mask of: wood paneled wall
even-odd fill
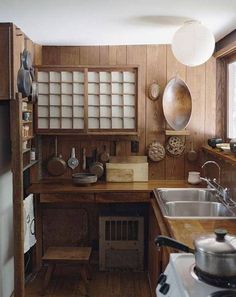
[[[152,141],[156,140],[164,144],[167,138],[164,133],[165,128],[168,128],[162,110],[162,97],[154,102],[148,99],[147,94],[147,88],[155,79],[160,85],[163,93],[165,86],[170,79],[176,75],[180,76],[189,86],[193,102],[193,110],[191,119],[188,128],[191,132],[191,136],[186,136],[186,147],[185,154],[178,158],[167,156],[163,161],[156,163],[150,162],[150,168],[149,179],[185,179],[189,170],[195,170],[199,169],[199,160],[193,163],[187,161],[186,154],[190,149],[190,141],[193,136],[194,142],[194,148],[198,150],[206,142],[207,138],[215,136],[216,130],[216,59],[213,57],[206,63],[197,67],[187,67],[179,63],[174,57],[169,45],[129,45],[125,46],[45,46],[42,47],[42,65],[122,65],[131,64],[140,65],[139,106],[139,155],[146,154],[147,147]],[[131,155],[131,150],[130,141],[123,140],[116,143],[116,154],[123,155]]]

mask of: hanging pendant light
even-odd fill
[[[189,21],[184,23],[184,25],[178,29],[174,35],[172,42],[172,50],[174,55],[178,61],[185,65],[190,66],[196,66],[205,63],[212,55],[214,51],[215,45],[215,40],[214,36],[210,30],[197,21]]]

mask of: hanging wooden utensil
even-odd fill
[[[110,157],[109,153],[106,151],[106,145],[104,145],[104,150],[101,154],[100,156],[100,160],[105,163],[106,162],[108,162]]]
[[[194,150],[194,146],[193,139],[192,137],[191,146],[191,150],[187,153],[187,157],[188,161],[193,162],[197,160],[198,159],[198,155],[196,151]]]
[[[68,166],[73,170],[79,165],[79,160],[76,158],[75,153],[75,148],[73,147],[71,152],[71,156],[67,162]]]
[[[96,174],[99,178],[100,177],[102,176],[104,172],[104,168],[102,163],[97,161],[97,149],[95,149],[93,153],[93,160],[94,160],[90,167],[89,168],[90,173]]]
[[[85,170],[86,170],[86,150],[84,147],[82,150],[82,161],[83,159],[82,164],[82,169]]]
[[[57,137],[55,137],[55,153],[54,157],[53,157],[48,161],[47,165],[47,169],[50,174],[54,176],[59,176],[63,174],[66,170],[66,162],[63,160],[61,155],[58,156],[57,147]]]

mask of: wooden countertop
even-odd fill
[[[163,180],[154,180],[146,182],[122,183],[113,183],[99,182],[93,185],[83,187],[74,185],[71,180],[65,180],[51,180],[39,181],[38,183],[34,183],[29,187],[27,191],[28,193],[43,194],[58,194],[69,193],[73,194],[80,193],[100,193],[123,192],[127,193],[128,192],[151,193],[153,189],[159,187],[159,188],[164,187],[191,187],[186,181],[182,180],[169,181]]]
[[[181,242],[192,248],[193,248],[193,240],[202,235],[213,233],[215,229],[219,228],[223,228],[227,230],[229,234],[233,234],[236,235],[236,219],[217,219],[219,220],[209,219],[200,220],[194,219],[169,219],[163,217],[157,200],[154,198],[151,199],[151,204],[153,208],[156,217],[162,234],[166,236],[170,236],[176,240]]]
[[[223,228],[227,230],[229,234],[231,234],[236,235],[236,219],[222,220],[221,219],[217,220],[174,220],[166,219],[167,225],[168,228],[172,237],[188,246],[193,248],[193,240],[201,235],[212,233],[214,233],[215,228]]]

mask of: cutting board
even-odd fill
[[[110,156],[109,161],[111,163],[146,163],[147,161],[147,156]]]
[[[107,163],[106,166],[106,181],[109,182],[143,182],[148,181],[148,163]]]

